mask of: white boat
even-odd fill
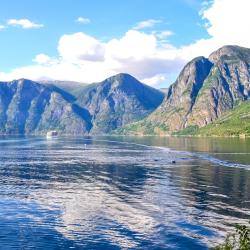
[[[58,136],[58,132],[56,131],[48,131],[46,137],[49,138],[57,137]]]

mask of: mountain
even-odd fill
[[[150,87],[141,83],[131,76],[126,74],[120,74],[107,79],[103,82],[91,84],[87,86],[77,83],[56,81],[39,83],[24,79],[17,80],[10,82],[0,82],[0,134],[43,134],[50,130],[57,130],[62,134],[80,135],[109,133],[112,130],[145,117],[160,105],[164,97],[163,93]]]
[[[103,81],[103,82],[92,84],[82,90],[78,95],[77,104],[82,107],[88,110],[92,117],[91,121],[93,126],[91,133],[96,134],[110,133],[111,131],[135,121],[137,121],[144,118],[156,109],[160,105],[164,98],[164,94],[160,91],[150,87],[140,82],[130,75],[126,74],[118,74]]]
[[[165,98],[161,105],[150,115],[144,120],[126,127],[120,131],[121,133],[152,134],[172,134],[173,132],[196,126],[202,127],[215,121],[228,111],[250,98],[250,49],[237,46],[224,46],[210,55],[209,58],[199,57],[194,59],[186,65],[175,82],[169,88]]]
[[[73,103],[70,95],[54,88],[48,87],[26,79],[22,79],[9,82],[0,82],[0,134],[40,134],[52,129],[56,129],[62,131],[66,134],[83,134],[88,132],[91,128],[91,124],[89,121],[89,115],[87,111]]]

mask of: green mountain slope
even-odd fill
[[[196,127],[198,126],[189,127],[175,134],[180,135],[187,135],[214,136],[250,136],[250,100],[247,101],[239,105],[230,111],[229,111],[219,119],[213,123],[201,128]]]

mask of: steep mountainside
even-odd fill
[[[163,100],[164,96],[162,92],[152,88],[140,82],[133,77],[127,74],[118,74],[118,75],[111,77],[100,83],[90,85],[78,94],[78,99],[77,104],[89,111],[92,117],[92,121],[93,127],[91,132],[95,134],[104,133],[109,133],[110,131],[130,123],[141,119],[145,117],[157,108]]]
[[[227,111],[222,117],[218,119],[213,123],[201,128],[198,128],[198,126],[192,126],[185,129],[176,133],[178,135],[188,135],[211,136],[250,136],[250,100],[249,100],[242,103],[236,107],[231,110]]]
[[[157,108],[164,98],[164,94],[161,92],[141,83],[131,76],[126,74],[119,74],[100,83],[93,84],[86,86],[77,83],[63,82],[45,82],[43,84],[23,79],[10,82],[0,82],[0,134],[41,134],[45,133],[49,130],[57,130],[62,134],[100,134],[107,133],[119,127],[143,118]]]
[[[7,82],[0,82],[0,134],[31,134],[29,133],[37,134],[44,133],[49,130],[55,129],[66,134],[86,134],[91,128],[91,124],[89,121],[89,113],[75,104],[71,103],[71,96],[67,93],[64,95],[62,91],[42,85],[32,81],[22,79],[17,81]]]
[[[250,95],[250,49],[242,48],[235,46],[228,46],[220,49],[210,55],[209,59],[213,64],[210,74],[204,82],[202,90],[199,94],[191,115],[188,118],[188,126],[193,125],[203,126],[215,120],[229,110],[236,106],[241,102],[249,99]]]
[[[182,71],[175,83],[170,86],[166,97],[161,105],[149,117],[142,121],[125,128],[120,132],[124,133],[161,134],[171,134],[172,132],[195,126],[202,127],[214,121],[223,115],[227,111],[233,108],[242,102],[250,98],[250,49],[234,46],[225,46],[211,54],[208,59],[202,57],[196,58],[187,64]]]

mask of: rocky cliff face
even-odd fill
[[[206,79],[210,71],[212,64],[209,60],[203,57],[200,57],[193,60],[185,66],[180,75],[174,84],[170,86],[166,97],[164,101],[160,107],[148,118],[153,124],[164,123],[167,130],[178,130],[186,126],[187,122],[187,117],[192,111],[194,105],[195,105],[198,94],[203,85],[204,80]]]
[[[156,111],[151,114],[146,120],[141,123],[142,128],[150,126],[154,128],[155,132],[164,130],[164,133],[169,133],[183,129],[195,125],[201,127],[212,122],[221,116],[228,110],[236,106],[240,103],[250,98],[250,49],[234,46],[225,46],[211,54],[208,59],[201,57],[194,59],[184,67],[177,80],[169,89],[166,98]]]
[[[213,64],[209,75],[205,81],[204,80],[202,91],[200,92],[193,110],[192,114],[189,115],[187,125],[192,125],[196,124],[200,127],[212,122],[223,115],[228,110],[236,106],[250,97],[250,49],[243,48],[235,46],[226,46],[211,54],[209,59]]]
[[[100,134],[107,133],[119,127],[143,118],[159,106],[164,97],[163,93],[147,86],[141,83],[131,76],[124,74],[119,74],[100,83],[94,84],[87,86],[78,86],[77,91],[71,89],[68,83],[63,83],[63,88],[61,88],[62,82],[47,83],[42,84],[23,79],[10,82],[0,82],[0,134],[43,134],[50,130],[57,130],[62,134],[73,134],[77,135],[92,134]]]

